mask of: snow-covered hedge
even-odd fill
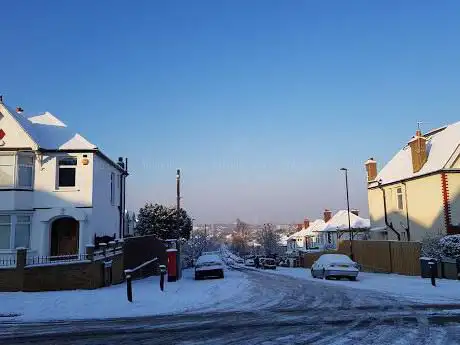
[[[449,235],[447,236],[436,236],[428,237],[422,240],[422,257],[429,257],[437,259],[448,258],[460,258],[460,235]]]
[[[441,238],[439,242],[442,248],[443,253],[445,257],[456,258],[460,257],[460,235],[451,235]]]

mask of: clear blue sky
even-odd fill
[[[1,2],[0,49],[0,92],[11,106],[21,105],[28,112],[50,111],[75,128],[115,159],[119,156],[129,156],[131,175],[129,179],[129,205],[134,211],[146,201],[173,203],[175,195],[175,168],[183,169],[183,202],[193,217],[203,222],[231,221],[238,217],[248,221],[301,221],[305,215],[312,218],[320,216],[324,208],[338,209],[345,207],[344,178],[338,168],[349,167],[352,205],[368,214],[364,162],[370,155],[377,159],[380,167],[414,134],[417,121],[423,121],[425,130],[458,120],[460,101],[460,1],[340,1],[255,0],[203,1],[9,1]]]

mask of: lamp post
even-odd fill
[[[351,260],[354,260],[353,249],[353,234],[351,230],[350,210],[349,198],[348,179],[348,169],[346,168],[341,168],[340,170],[345,172],[346,193],[347,202],[348,220],[348,228],[350,239],[350,256]]]

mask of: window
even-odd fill
[[[110,176],[111,178],[110,200],[112,205],[116,204],[115,203],[115,173],[112,172]]]
[[[0,188],[12,188],[14,187],[15,165],[15,156],[11,154],[12,155],[0,155]]]
[[[34,166],[34,157],[29,155],[18,155],[18,187],[25,188],[33,188]]]
[[[397,196],[397,206],[399,210],[403,210],[404,209],[403,198],[402,188],[400,187],[398,187],[396,192]]]
[[[77,158],[61,158],[58,163],[59,167],[58,174],[58,187],[76,187],[76,174]]]
[[[32,189],[34,180],[34,158],[33,154],[21,153],[0,154],[0,188],[5,188]]]
[[[30,245],[31,216],[27,215],[0,215],[0,249],[14,249],[20,247],[25,247],[29,249]]]
[[[10,244],[11,226],[12,228],[11,220],[11,216],[9,215],[0,215],[0,249],[8,249],[10,248]]]
[[[20,215],[16,216],[15,231],[15,237],[14,248],[23,247],[29,248],[30,240],[30,228],[31,224],[30,220],[30,216],[18,216]]]

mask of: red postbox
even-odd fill
[[[177,249],[172,248],[166,250],[167,254],[168,261],[167,264],[168,282],[173,282],[177,280],[177,262],[176,264],[177,256]]]

